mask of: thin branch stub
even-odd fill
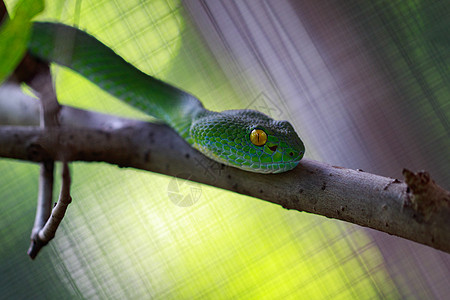
[[[409,190],[409,198],[412,208],[422,215],[425,221],[429,221],[433,214],[443,209],[450,209],[450,192],[437,185],[428,172],[422,171],[415,173],[405,169],[403,171],[404,178]]]

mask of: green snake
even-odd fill
[[[277,121],[260,112],[252,110],[231,110],[216,112],[207,110],[197,98],[190,94],[142,72],[126,61],[111,49],[87,33],[73,27],[57,23],[37,22],[33,25],[32,33],[28,46],[28,53],[46,62],[53,62],[67,67],[77,72],[114,96],[142,111],[165,122],[193,147],[208,157],[223,164],[248,171],[260,173],[279,173],[293,169],[302,158],[305,150],[304,145],[289,122],[285,121]]]

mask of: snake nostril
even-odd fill
[[[269,149],[274,152],[276,151],[278,146],[276,145],[272,146],[270,146]]]
[[[293,152],[289,152],[288,155],[292,157],[294,154]]]

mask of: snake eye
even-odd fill
[[[267,140],[267,135],[263,130],[259,129],[253,129],[250,134],[250,141],[256,146],[262,146],[266,144]]]

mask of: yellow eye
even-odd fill
[[[259,129],[253,129],[251,133],[250,134],[250,140],[254,145],[258,146],[262,146],[266,144],[267,140],[267,135],[263,130]]]

